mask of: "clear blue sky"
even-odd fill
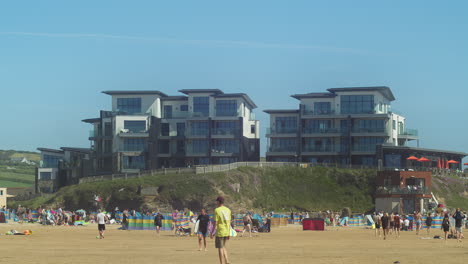
[[[391,87],[397,99],[392,106],[407,115],[407,127],[420,129],[421,147],[463,151],[468,152],[468,105],[468,33],[468,2],[464,1],[232,1],[3,1],[0,6],[0,149],[34,150],[40,146],[55,148],[62,146],[90,146],[87,139],[90,126],[79,121],[85,118],[97,117],[99,109],[110,109],[110,98],[99,91],[115,89],[153,89],[176,95],[179,89],[218,88],[228,92],[247,92],[259,107],[256,112],[261,122],[263,138],[268,116],[260,110],[271,108],[298,108],[298,101],[288,96],[296,93],[319,92],[332,87],[385,85]],[[262,140],[262,153],[265,149],[265,140]]]

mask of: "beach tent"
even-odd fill
[[[321,218],[307,218],[302,221],[303,226],[303,230],[310,230],[319,231],[323,231],[325,226],[324,220]]]

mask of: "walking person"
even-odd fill
[[[206,238],[208,234],[208,227],[210,220],[209,215],[207,215],[206,210],[202,209],[200,214],[197,219],[198,223],[198,229],[197,233],[199,246],[199,251],[202,251],[202,242],[203,240],[204,251],[207,251],[206,242]]]
[[[251,233],[252,227],[252,218],[249,212],[248,212],[244,215],[243,220],[244,228],[241,235],[242,238],[246,230],[249,232],[249,237],[252,237]]]
[[[384,240],[386,240],[386,238],[389,232],[390,228],[390,218],[388,214],[388,213],[385,212],[381,219],[382,224],[382,228],[383,232]]]
[[[394,217],[395,215],[392,211],[389,217],[390,219],[390,226],[389,233],[391,234],[393,233],[394,225],[395,221],[394,223]]]
[[[426,219],[427,234],[429,235],[430,234],[430,230],[432,225],[432,219],[433,221],[431,213],[429,213]]]
[[[98,225],[99,237],[100,239],[104,239],[105,225],[107,220],[107,216],[104,213],[103,214],[101,209],[99,209],[96,218]]]
[[[462,227],[463,219],[465,218],[465,214],[464,216],[460,211],[460,208],[457,208],[455,214],[452,216],[455,220],[455,229],[458,243],[459,242],[461,242],[462,231]]]
[[[156,228],[156,232],[159,238],[160,234],[160,230],[162,226],[162,221],[164,218],[162,214],[158,211],[158,212],[155,217],[154,220],[154,224]]]
[[[174,230],[174,234],[178,233],[177,232],[177,224],[179,211],[177,210],[175,210],[172,214],[172,229]]]
[[[447,240],[449,231],[450,229],[450,222],[448,214],[445,214],[445,215],[442,222],[441,227],[441,228],[444,232],[444,237],[445,241]]]
[[[398,213],[396,213],[394,217],[394,231],[396,236],[397,234],[397,237],[400,237],[401,220],[401,219]]]
[[[422,226],[422,216],[420,212],[416,212],[414,216],[414,219],[416,223],[416,235],[419,235],[419,232]]]
[[[218,250],[220,264],[229,263],[227,250],[226,249],[226,244],[229,239],[230,235],[231,210],[224,206],[224,197],[220,196],[216,198],[217,207],[214,213],[214,225],[216,228],[216,233],[215,246]]]
[[[376,212],[377,213],[374,213],[373,219],[375,227],[375,237],[377,237],[377,234],[380,238],[381,236],[380,229],[381,227],[380,222],[381,224],[381,219],[380,215]]]

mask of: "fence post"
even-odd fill
[[[178,174],[181,174],[181,168],[178,168]]]
[[[137,177],[140,178],[140,172],[138,172]]]
[[[126,172],[125,175],[125,180],[127,180],[128,176]]]
[[[164,175],[166,175],[166,168],[164,168]]]
[[[113,182],[114,178],[114,174],[111,174],[111,179]]]

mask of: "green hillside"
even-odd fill
[[[224,194],[230,207],[237,211],[251,209],[278,210],[282,211],[297,210],[308,210],[313,211],[330,209],[335,210],[340,210],[344,207],[349,207],[354,211],[366,211],[373,208],[372,193],[372,188],[376,172],[371,170],[329,169],[320,167],[308,168],[285,167],[281,168],[250,168],[244,167],[237,170],[221,173],[199,174],[182,174],[149,176],[133,179],[90,183],[65,187],[55,194],[38,198],[21,204],[32,207],[43,205],[60,206],[67,208],[92,208],[93,195],[97,194],[103,198],[103,206],[110,209],[116,206],[128,208],[189,208],[198,209],[202,207],[213,208],[215,197]],[[157,193],[151,196],[145,196],[140,193],[149,187],[156,187]],[[240,186],[239,192],[236,192],[236,185]]]
[[[0,150],[0,187],[6,187],[10,188],[14,187],[19,188],[28,188],[33,187],[34,181],[35,165],[30,165],[11,161],[12,158],[25,158],[38,164],[40,159],[39,153],[33,152],[22,151],[8,150]]]

